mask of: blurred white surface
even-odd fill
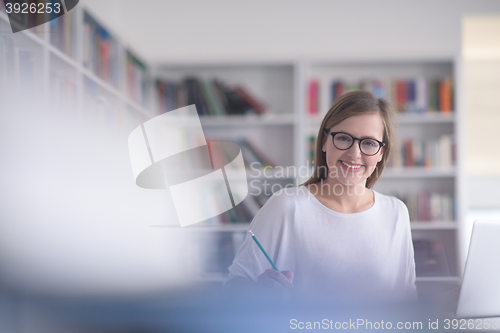
[[[181,230],[148,227],[159,224],[178,224],[173,205],[165,190],[146,190],[136,186],[130,164],[126,137],[136,125],[132,123],[102,125],[102,110],[83,110],[84,116],[69,114],[55,114],[50,110],[43,109],[37,101],[18,96],[3,104],[0,114],[0,283],[5,287],[32,293],[74,295],[127,295],[169,290],[187,284],[193,275],[193,262],[198,258],[189,249]]]

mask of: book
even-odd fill
[[[400,148],[394,150],[394,154],[391,154],[388,165],[390,167],[398,167],[402,166],[409,167],[444,168],[451,168],[456,164],[455,139],[453,135],[442,135],[437,138],[427,138],[423,139],[413,138],[405,138]]]
[[[128,95],[133,101],[145,105],[147,97],[147,93],[148,79],[147,68],[144,63],[140,60],[130,51],[126,51],[126,68],[127,90]],[[103,57],[104,63],[109,63],[111,49],[109,43],[106,41],[103,45]],[[111,75],[109,65],[103,71],[103,75],[108,78]]]
[[[223,114],[224,113],[223,108],[215,93],[211,84],[205,80],[200,80],[200,81],[203,97],[205,99],[207,106],[210,115],[218,116]]]
[[[251,107],[254,110],[259,114],[262,114],[266,112],[266,108],[265,104],[261,101],[258,100],[252,95],[244,88],[241,86],[235,86],[235,91],[240,94],[241,98],[247,102]]]
[[[73,19],[74,12],[70,12],[66,14],[58,17],[51,20],[49,25],[50,29],[50,43],[64,53],[70,56],[74,56],[74,35],[75,31],[74,26],[74,17]]]
[[[445,113],[448,113],[452,111],[452,81],[450,77],[446,77],[444,80],[440,81],[439,86],[439,100],[440,110]]]
[[[312,80],[309,82],[308,95],[308,100],[309,102],[308,107],[308,111],[310,115],[315,115],[318,113],[319,95],[319,84],[317,80]]]
[[[311,135],[308,139],[309,149],[308,157],[311,164],[312,166],[314,163],[315,158],[316,140],[316,136]]]
[[[407,82],[403,80],[399,80],[395,82],[396,88],[396,94],[395,105],[396,109],[400,112],[404,112],[406,107],[406,105],[408,98],[408,91]]]
[[[457,216],[455,210],[455,198],[453,194],[447,193],[441,193],[426,191],[418,191],[418,192],[403,194],[393,193],[393,195],[403,201],[406,205],[408,209],[410,217],[410,221],[431,222],[455,221]]]

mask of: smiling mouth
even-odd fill
[[[340,160],[341,163],[345,166],[349,168],[356,169],[358,169],[362,167],[362,165],[352,165]]]

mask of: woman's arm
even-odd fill
[[[270,285],[277,283],[286,286],[290,286],[291,275],[287,275],[271,269],[271,265],[254,241],[248,232],[245,239],[239,248],[231,266],[229,268],[229,276],[226,285],[243,284],[250,282]],[[261,244],[275,263],[278,259],[278,268],[287,269],[287,267],[280,267],[277,254],[284,238],[283,233],[284,225],[292,219],[290,206],[288,197],[284,195],[278,195],[275,193],[266,203],[256,215],[250,225],[250,229],[257,235]],[[239,279],[230,281],[237,278],[242,278],[245,280]]]

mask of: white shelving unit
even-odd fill
[[[87,110],[91,110],[105,122],[122,122],[124,131],[130,130],[158,114],[154,84],[154,79],[180,80],[188,76],[220,79],[230,85],[241,84],[269,105],[269,111],[262,115],[200,117],[206,137],[230,140],[248,137],[281,167],[293,166],[297,168],[306,166],[308,159],[308,137],[316,134],[324,114],[330,105],[328,88],[333,79],[343,79],[353,81],[368,78],[393,78],[436,77],[453,76],[455,84],[454,95],[459,96],[460,82],[459,61],[452,59],[406,59],[386,61],[368,59],[355,61],[326,59],[274,62],[236,61],[232,63],[222,63],[184,62],[150,65],[151,75],[146,101],[142,105],[128,96],[124,67],[126,51],[131,49],[110,30],[106,28],[118,44],[120,83],[117,87],[102,78],[84,65],[84,12],[93,15],[82,3],[68,14],[73,16],[74,51],[70,56],[50,43],[50,24],[44,24],[41,35],[28,31],[0,37],[8,39],[15,49],[30,52],[33,63],[31,74],[34,93],[39,95],[44,102],[58,107],[82,119],[88,117]],[[440,242],[444,245],[450,268],[451,277],[427,277],[417,278],[422,282],[456,282],[460,277],[462,260],[459,256],[457,240],[463,218],[463,204],[461,158],[462,144],[460,138],[462,117],[459,97],[454,97],[455,110],[450,114],[404,114],[399,119],[399,128],[407,135],[415,137],[435,137],[441,134],[454,134],[457,138],[457,166],[445,169],[416,167],[410,168],[387,168],[374,188],[383,193],[390,193],[402,190],[427,190],[433,192],[455,193],[458,208],[456,221],[412,221],[411,225],[415,239],[432,239]],[[269,176],[258,175],[256,171],[248,170],[249,179],[268,180],[281,186],[300,184],[308,178],[290,173],[276,175],[276,170],[268,170]],[[309,116],[306,110],[307,84],[311,78],[319,79],[321,90],[320,115]],[[192,226],[184,229],[194,232],[227,233],[245,233],[248,227],[247,222],[214,226]],[[0,28],[4,31],[10,30],[7,15],[0,12]],[[64,99],[66,86],[73,95],[68,104]],[[22,69],[12,68],[12,73],[19,81]],[[210,275],[210,281],[219,281],[220,277]]]

